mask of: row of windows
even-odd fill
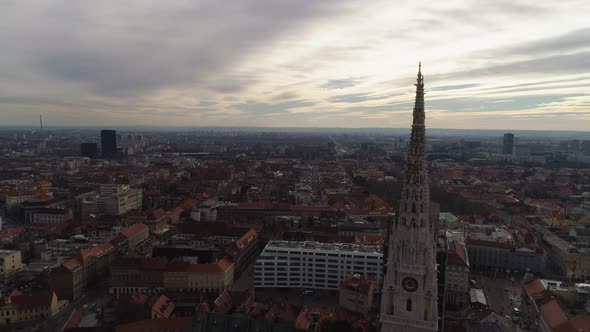
[[[266,249],[263,253],[265,254],[269,253],[270,254],[287,254],[294,255],[313,256],[334,257],[347,258],[370,259],[376,260],[377,259],[381,259],[381,257],[372,255],[370,256],[364,256],[349,254],[336,254],[332,253],[310,252],[283,251],[271,250]],[[278,257],[281,259],[287,259],[289,256],[272,256],[274,257]],[[297,257],[291,257],[292,259]]]
[[[328,260],[328,263],[332,263],[362,265],[369,265],[373,266],[382,265],[382,262],[360,261],[342,261],[340,262]],[[281,261],[277,262],[269,261],[264,262],[259,260],[262,258],[259,258],[258,265],[274,265],[285,266],[289,265],[294,266],[299,266],[301,263],[297,261],[298,262],[287,262]],[[312,265],[315,263],[325,263],[325,259],[316,259],[315,262],[311,260],[307,261],[308,262],[303,262],[304,265]],[[336,267],[340,265],[329,264],[330,266]],[[266,257],[261,259],[266,260]]]

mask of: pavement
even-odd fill
[[[521,287],[520,283],[514,277],[514,281],[506,278],[496,278],[486,275],[476,275],[471,278],[476,281],[477,285],[474,287],[483,289],[487,299],[489,307],[495,312],[505,317],[510,318],[514,307],[520,308]],[[511,301],[512,299],[516,301]]]

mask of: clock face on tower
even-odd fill
[[[418,288],[418,284],[417,280],[411,277],[407,277],[402,280],[402,287],[408,292],[415,292]]]

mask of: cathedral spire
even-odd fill
[[[424,86],[420,62],[416,85],[416,93],[410,142],[407,157],[402,193],[398,210],[389,234],[386,275],[384,279],[381,309],[382,332],[410,331],[417,332],[431,332],[437,330],[437,287],[435,239],[435,218],[431,217],[430,206],[429,181],[426,154],[424,95]]]

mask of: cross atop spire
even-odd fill
[[[423,77],[421,73],[421,60],[419,63],[419,70],[417,76],[417,84],[415,85],[418,85],[422,83]]]

